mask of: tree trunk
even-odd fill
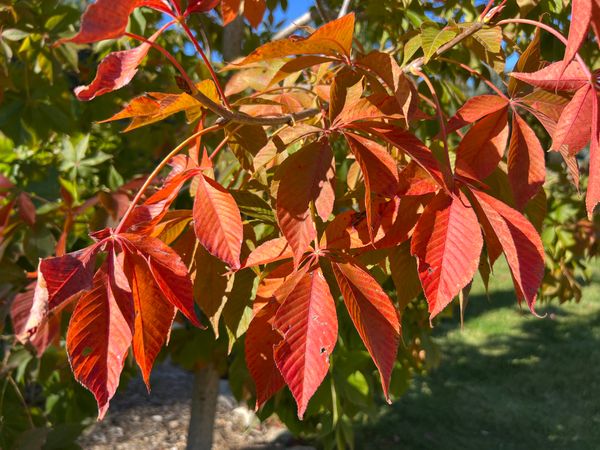
[[[242,44],[244,29],[243,16],[240,15],[223,29],[223,44],[222,46],[223,58],[225,62],[230,62],[242,55]]]
[[[187,445],[187,450],[211,450],[213,442],[213,435],[219,389],[219,384],[220,378],[219,373],[212,365],[208,365],[199,369],[195,372],[192,396],[191,413],[188,432]]]

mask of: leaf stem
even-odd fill
[[[173,55],[160,45],[154,42],[150,41],[144,37],[130,32],[125,33],[126,36],[148,44],[165,56],[169,61],[180,73],[190,88],[191,92],[195,90],[195,84],[181,65]],[[177,21],[172,21],[162,27],[162,31],[175,23]]]
[[[427,75],[420,71],[413,69],[413,73],[423,79],[431,94],[436,107],[436,112],[439,121],[445,153],[444,154],[445,157],[443,174],[448,188],[452,191],[453,185],[453,179],[451,171],[451,164],[449,156],[449,151],[447,137],[447,131],[445,117],[438,97],[434,87]]]
[[[198,131],[193,134],[186,139],[165,156],[165,158],[159,163],[148,177],[135,196],[119,223],[115,229],[114,233],[117,234],[121,232],[125,224],[146,190],[150,185],[154,179],[159,173],[168,163],[169,161],[191,142],[198,137],[219,129],[224,125],[221,124],[216,124]]]
[[[449,58],[444,57],[440,57],[439,60],[442,61],[457,65],[458,66],[467,71],[473,75],[476,76],[485,83],[489,87],[500,96],[508,100],[509,100],[507,96],[489,80],[477,71],[462,63]]]

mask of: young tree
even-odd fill
[[[65,339],[73,376],[95,395],[101,420],[117,388],[130,348],[148,387],[153,363],[169,338],[174,321],[184,324],[173,332],[175,359],[181,335],[195,334],[204,347],[190,365],[198,369],[198,383],[214,394],[219,364],[228,361],[240,392],[251,392],[265,416],[274,411],[294,428],[282,390],[286,385],[295,401],[298,419],[330,413],[332,445],[352,439],[348,421],[362,405],[339,398],[357,372],[369,388],[374,369],[386,399],[402,390],[393,384],[393,375],[419,365],[418,347],[426,328],[457,297],[464,298],[478,270],[486,283],[495,262],[504,253],[518,298],[533,312],[545,274],[545,251],[539,232],[546,213],[544,190],[548,154],[538,136],[540,123],[552,141],[548,149],[563,158],[574,184],[579,181],[578,155],[589,146],[589,172],[585,203],[589,222],[600,199],[600,157],[598,153],[598,100],[596,76],[578,53],[590,29],[597,33],[600,14],[594,1],[573,0],[568,35],[540,21],[516,16],[515,6],[490,2],[479,10],[472,4],[455,13],[450,6],[425,8],[417,2],[365,2],[352,11],[352,2],[343,1],[336,19],[329,17],[335,9],[316,2],[327,23],[299,37],[291,29],[225,66],[226,84],[216,73],[206,49],[190,25],[200,15],[220,16],[221,25],[242,27],[240,13],[254,29],[261,25],[267,4],[260,1],[204,0],[134,0],[130,1],[96,0],[84,12],[78,33],[54,44],[69,47],[125,37],[137,45],[105,55],[92,81],[75,89],[77,99],[88,102],[129,85],[150,52],[156,52],[177,71],[177,92],[149,92],[135,98],[105,122],[131,119],[128,131],[158,122],[184,111],[192,131],[144,179],[114,225],[91,232],[91,245],[39,261],[36,282],[13,303],[13,326],[18,339],[44,348],[61,329],[56,323],[59,312],[73,306]],[[201,79],[158,42],[171,27],[178,27],[201,58],[207,77]],[[142,36],[127,30],[128,19],[141,6],[159,11],[165,19],[156,31]],[[377,36],[369,25],[381,11],[394,13],[391,23],[402,27]],[[564,57],[545,62],[543,45],[549,37],[565,45]],[[530,37],[511,74],[504,73],[506,56]],[[202,448],[211,442],[190,424],[190,448]],[[32,210],[25,196],[17,199],[21,216]],[[232,33],[226,54],[235,55],[239,46]],[[254,385],[248,389],[240,361],[240,354]],[[365,348],[373,364],[368,370],[358,348]],[[428,311],[412,301],[423,293]],[[208,322],[213,331],[190,331],[189,325],[205,329]],[[405,346],[397,355],[403,330]],[[586,48],[592,61],[598,50]],[[190,209],[173,206],[189,201]],[[477,92],[466,100],[464,90]],[[205,342],[214,334],[217,344]]]

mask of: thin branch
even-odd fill
[[[137,193],[119,223],[115,229],[114,233],[117,234],[120,232],[143,195],[145,191],[150,185],[154,179],[159,173],[168,163],[168,162],[184,148],[198,137],[219,129],[224,125],[221,124],[216,124],[198,131],[187,138],[171,151],[159,164],[148,177]]]
[[[446,179],[445,181],[449,189],[452,190],[453,184],[453,179],[451,171],[451,164],[449,156],[449,150],[448,146],[446,122],[442,107],[434,87],[427,75],[417,70],[413,70],[413,73],[423,79],[431,94],[436,106],[436,111],[440,125],[444,149],[445,162],[443,172],[444,176]]]
[[[462,63],[449,58],[444,57],[440,57],[439,60],[453,64],[458,66],[467,71],[473,75],[477,77],[482,81],[495,92],[500,96],[508,100],[509,100],[507,96],[497,87],[489,80],[477,71]]]
[[[155,42],[151,41],[144,37],[130,32],[126,32],[125,36],[148,44],[165,56],[173,66],[177,69],[188,85],[191,90],[195,89],[195,84],[181,65],[174,56],[163,47]],[[176,22],[173,21],[166,25],[171,25]],[[166,28],[166,26],[162,28]]]
[[[295,31],[311,22],[313,18],[312,13],[309,11],[293,20],[288,26],[278,32],[273,36],[272,40],[279,40],[285,38],[295,32]]]
[[[352,0],[344,0],[343,4],[339,12],[338,17],[339,18],[340,18],[347,14],[351,1]]]
[[[203,50],[198,41],[188,26],[185,21],[181,20],[180,23],[188,37],[203,60],[215,84],[221,98],[221,99],[228,109],[230,106],[210,61]]]
[[[297,121],[303,120],[307,118],[312,117],[318,114],[320,110],[316,108],[309,109],[296,113],[270,117],[254,117],[244,113],[229,110],[218,104],[201,92],[194,88],[192,95],[197,100],[206,108],[221,117],[221,122],[227,122],[244,124],[249,125],[257,125],[266,126],[288,124],[292,124]]]

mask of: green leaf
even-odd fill
[[[440,29],[434,22],[425,22],[421,27],[421,45],[423,49],[425,58],[424,61],[426,64],[440,47],[450,41],[456,36],[456,31]]]
[[[2,38],[7,40],[14,41],[19,41],[24,39],[29,36],[30,33],[29,33],[25,31],[13,28],[7,28],[9,29],[4,29],[1,34]]]

